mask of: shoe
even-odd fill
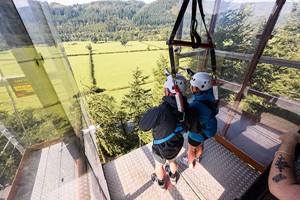
[[[185,165],[187,167],[191,169],[195,168],[194,167],[194,162],[192,163],[188,163],[188,158],[189,157],[185,156],[180,159],[181,163]]]
[[[177,181],[177,180],[176,173],[174,178],[171,177],[172,172],[171,174],[170,165],[167,163],[166,162],[165,169],[166,173],[169,177],[170,181],[172,185],[176,185]]]
[[[165,191],[167,188],[165,181],[164,180],[164,184],[162,185],[159,184],[158,179],[155,173],[152,173],[151,176],[151,180],[154,184],[158,186],[160,190]]]
[[[198,158],[193,159],[196,160],[194,161],[200,163],[202,159],[202,155]]]

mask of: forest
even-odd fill
[[[69,6],[62,5],[57,3],[51,3],[50,5],[51,13],[56,23],[57,28],[63,41],[90,41],[94,42],[109,41],[118,41],[125,38],[128,41],[145,41],[162,40],[164,41],[168,38],[177,17],[178,9],[178,0],[163,0],[155,1],[150,4],[145,4],[144,2],[132,0],[130,1],[97,1],[86,4],[76,4]],[[264,15],[273,6],[273,2],[249,3],[245,3],[241,4],[232,2],[229,7],[228,1],[224,1],[222,4],[223,10],[230,9],[238,9],[242,7],[250,6],[255,15]],[[208,11],[207,17],[210,16],[215,2],[208,0],[204,6],[205,11]],[[283,16],[289,12],[292,6],[292,2],[286,2],[286,9],[282,11],[282,16]],[[186,12],[187,18],[190,18],[190,7],[188,7]],[[284,21],[284,17],[280,17],[279,22],[280,23]],[[252,20],[250,15],[248,20]]]
[[[126,40],[165,40],[168,32],[172,25],[176,16],[177,1],[171,0],[161,0],[151,4],[146,4],[140,1],[97,1],[87,4],[77,4],[70,6],[66,6],[55,3],[50,3],[51,13],[55,21],[61,37],[63,41],[90,41],[94,42],[101,41],[118,41],[122,38],[126,38]]]

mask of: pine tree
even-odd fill
[[[144,76],[143,77],[142,72],[139,68],[135,68],[137,69],[133,71],[133,78],[132,82],[129,83],[130,89],[129,93],[125,94],[123,99],[122,102],[122,108],[127,114],[127,118],[126,116],[127,121],[132,121],[134,125],[133,130],[133,134],[135,134],[139,135],[139,144],[140,146],[149,142],[149,133],[141,133],[138,127],[138,121],[143,114],[152,106],[151,99],[152,99],[151,90],[149,89],[145,89],[141,86],[146,83],[146,80],[150,77],[148,76]]]
[[[169,67],[169,63],[167,59],[167,58],[162,55],[161,54],[158,60],[157,59],[157,64],[156,68],[153,69],[153,74],[155,79],[155,83],[152,92],[153,100],[152,98],[153,105],[157,105],[162,102],[162,97],[164,94],[164,92],[163,85],[166,79],[166,75],[164,73],[164,69]]]
[[[279,26],[279,27],[274,36],[269,42],[268,47],[265,51],[264,55],[275,57],[282,58],[289,60],[300,60],[300,33],[299,35],[300,26],[299,22],[300,16],[300,4],[293,3],[292,13],[286,17],[286,24]],[[268,67],[273,69],[268,71],[273,77],[272,81],[269,80],[268,89],[270,94],[275,95],[279,95],[284,97],[290,99],[300,100],[300,74],[299,69],[287,68],[272,65]]]
[[[91,88],[95,88],[97,83],[95,77],[94,65],[93,58],[92,48],[91,44],[88,44],[86,47],[89,51],[90,64],[90,68]]]
[[[133,149],[139,138],[127,135],[127,125],[125,119],[126,114],[117,106],[117,103],[114,98],[105,94],[101,93],[102,94],[93,93],[88,100],[89,116],[90,114],[91,123],[96,125],[100,125],[100,129],[96,133],[97,142],[100,153],[100,159],[103,164],[118,156],[125,154]]]
[[[213,36],[213,40],[216,45],[218,50],[222,50],[229,51],[244,53],[252,53],[255,46],[253,43],[252,39],[256,33],[254,30],[255,25],[253,25],[254,21],[250,26],[250,18],[252,14],[251,10],[246,6],[238,10],[229,10],[225,12],[221,12],[217,21],[215,32]]]

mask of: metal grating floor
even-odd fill
[[[150,175],[154,170],[154,161],[151,152],[151,144],[146,145],[109,163],[102,166],[106,177],[111,199],[115,200],[128,199],[161,199],[165,200],[172,199],[197,199],[214,200],[218,199],[231,200],[238,198],[246,191],[259,175],[259,173],[240,159],[233,153],[224,147],[212,138],[205,142],[205,149],[201,163],[197,163],[196,167],[192,170],[185,167],[179,161],[179,168],[180,176],[177,185],[173,186],[168,182],[168,190],[164,192],[160,191],[150,180]],[[187,147],[187,139],[179,156],[182,157]]]
[[[21,167],[18,171],[12,189],[11,193],[15,193],[10,198],[23,200],[32,199],[30,200],[41,199],[53,200],[64,199],[90,199],[90,189],[89,191],[90,180],[89,173],[86,173],[80,176],[78,172],[78,166],[71,154],[75,152],[70,152],[70,148],[68,148],[63,141],[58,143],[41,149],[31,149],[26,152],[20,165]],[[73,145],[71,142],[69,146]]]
[[[201,163],[196,165],[195,169],[191,170],[185,167],[179,162],[180,179],[175,187],[170,184],[167,192],[162,192],[151,183],[150,178],[150,174],[154,172],[154,162],[151,152],[151,144],[146,145],[103,166],[104,173],[106,177],[111,199],[173,199],[197,199],[214,200],[218,199],[231,200],[241,197],[243,194],[260,175],[257,171],[243,161],[232,152],[213,139],[206,140],[203,156]],[[225,139],[261,164],[266,167],[269,165],[279,144],[278,137],[280,133],[279,131],[240,114],[236,113]],[[218,131],[220,132],[225,123],[229,113],[229,109],[222,106],[218,115]],[[184,146],[179,156],[180,158],[184,154],[187,148],[187,134],[185,134],[185,141]],[[264,121],[272,121],[269,116],[262,119]]]

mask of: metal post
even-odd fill
[[[257,47],[252,58],[250,63],[248,65],[245,76],[244,76],[241,88],[237,95],[236,95],[232,110],[230,111],[229,116],[226,123],[223,128],[222,132],[220,133],[223,137],[226,134],[229,127],[232,122],[234,114],[238,107],[243,96],[244,91],[248,85],[249,82],[252,76],[261,56],[268,41],[271,37],[271,34],[273,30],[279,16],[281,10],[286,1],[287,0],[277,0],[273,8],[273,10],[268,20]]]

